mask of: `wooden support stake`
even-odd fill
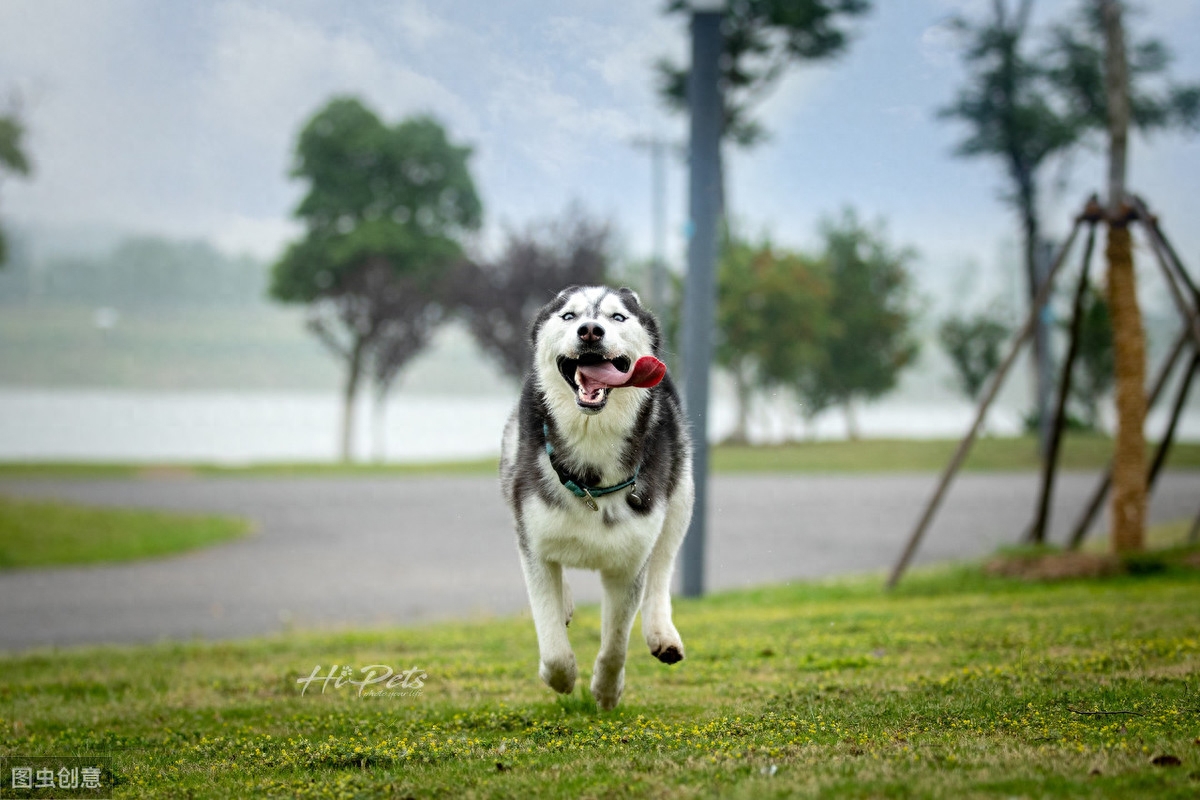
[[[1148,473],[1148,492],[1152,489],[1159,472],[1165,461],[1174,437],[1178,422],[1184,407],[1200,361],[1200,350],[1196,350],[1189,365],[1184,371],[1181,377],[1181,384],[1174,403],[1167,427]]]
[[[1112,465],[1110,461],[1090,499],[1074,528],[1068,543],[1069,549],[1077,549],[1087,534],[1102,504],[1111,484]],[[1177,361],[1192,336],[1185,325],[1178,335],[1170,351],[1164,360],[1147,400],[1147,412],[1153,408],[1165,387],[1168,379]]]
[[[1096,223],[1091,221],[1081,266],[1079,279],[1073,302],[1068,348],[1061,370],[1056,409],[1050,438],[1042,465],[1041,481],[1036,516],[1026,535],[1026,541],[1036,544],[1044,544],[1049,520],[1050,506],[1057,469],[1057,463],[1071,385],[1073,367],[1078,351],[1084,298],[1089,285],[1089,271],[1095,239]]]
[[[1196,310],[1200,305],[1200,293],[1192,282],[1172,249],[1169,254],[1157,225],[1157,220],[1149,213],[1141,199],[1134,197],[1134,208],[1138,216],[1143,221],[1151,245],[1177,308],[1191,333],[1196,347],[1200,349],[1200,313]],[[1192,297],[1190,302],[1185,297],[1177,284],[1177,280],[1190,290]]]
[[[1144,221],[1152,233],[1157,238],[1168,255],[1180,279],[1192,295],[1198,308],[1200,308],[1200,289],[1191,278],[1177,252],[1160,227],[1157,216],[1149,213],[1143,200],[1135,195],[1135,201],[1140,214],[1144,215]]]
[[[1055,279],[1086,217],[1095,201],[1094,195],[1083,212],[1076,220],[1068,238],[1057,254],[1031,305],[1031,312],[1012,344],[1009,353],[994,374],[988,388],[979,404],[973,424],[960,443],[954,455],[945,470],[917,525],[912,532],[900,557],[889,576],[886,586],[889,590],[896,586],[912,558],[946,491],[970,450],[981,428],[987,412],[1021,349],[1033,330],[1037,315],[1049,296]]]

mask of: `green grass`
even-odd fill
[[[634,632],[623,703],[613,712],[600,714],[584,691],[558,699],[537,680],[535,633],[527,616],[381,630],[290,634],[252,641],[55,650],[0,658],[0,755],[110,754],[119,780],[114,797],[817,797],[1196,797],[1200,780],[1200,572],[1174,567],[1150,577],[1035,584],[985,577],[974,567],[915,572],[893,596],[884,594],[876,577],[767,587],[677,603],[676,620],[688,648],[688,660],[671,668],[654,661]],[[345,664],[360,679],[362,666],[424,671],[420,696],[358,696],[352,685],[300,692],[297,678]],[[585,682],[600,639],[597,609],[581,608],[570,630]],[[1151,760],[1166,754],[1181,765],[1157,766]]]
[[[712,464],[715,471],[734,472],[851,472],[942,471],[958,447],[959,440],[904,440],[866,439],[857,441],[806,442],[774,446],[745,446],[723,445],[713,449]],[[965,464],[965,469],[977,471],[1033,470],[1039,467],[1036,438],[1030,436],[1018,437],[985,437],[976,441]],[[1064,437],[1059,464],[1064,469],[1086,469],[1101,468],[1107,464],[1112,452],[1112,439],[1099,435],[1077,434]],[[1175,442],[1171,449],[1167,463],[1170,467],[1191,469],[1200,468],[1200,442]]]
[[[25,478],[148,479],[193,476],[218,477],[222,476],[293,477],[299,476],[346,477],[385,475],[406,476],[445,475],[496,475],[499,460],[493,458],[471,460],[418,463],[366,463],[344,464],[333,462],[267,462],[236,466],[201,463],[152,463],[144,464],[113,462],[0,462],[0,478]]]
[[[719,473],[776,472],[847,473],[868,472],[939,471],[945,467],[958,444],[957,440],[870,440],[810,442],[771,446],[718,445],[712,449],[712,468]],[[487,458],[474,460],[409,464],[352,464],[301,462],[268,462],[242,466],[184,463],[150,464],[66,462],[0,462],[0,477],[91,478],[131,478],[182,475],[331,476],[384,475],[495,475],[498,460]],[[964,468],[973,471],[1035,470],[1039,466],[1034,437],[989,438],[978,440]],[[1064,469],[1100,469],[1108,463],[1112,445],[1110,438],[1093,435],[1075,435],[1066,437],[1060,462]],[[1173,445],[1166,466],[1177,469],[1200,469],[1200,443],[1183,442]]]
[[[0,497],[0,570],[132,560],[176,553],[234,539],[249,532],[249,524],[243,520],[229,517],[189,515],[162,512],[85,507],[50,501],[24,501]]]

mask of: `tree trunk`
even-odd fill
[[[388,392],[386,388],[375,392],[374,417],[372,425],[373,431],[373,457],[374,461],[381,464],[386,461],[386,404]]]
[[[1045,458],[1049,435],[1049,419],[1052,400],[1052,371],[1049,364],[1050,354],[1050,324],[1044,313],[1049,304],[1038,309],[1033,307],[1038,290],[1048,268],[1050,256],[1042,251],[1040,239],[1040,227],[1037,214],[1037,194],[1033,174],[1026,174],[1018,177],[1023,236],[1023,254],[1027,285],[1027,294],[1031,312],[1036,313],[1032,351],[1033,355],[1032,366],[1034,382],[1034,401],[1038,422],[1038,441],[1040,457]]]
[[[728,439],[735,443],[744,444],[748,442],[748,421],[751,390],[750,384],[743,367],[739,365],[731,370],[734,382],[736,410],[735,428]]]
[[[353,447],[355,411],[359,382],[361,375],[366,343],[365,337],[356,334],[347,364],[347,373],[343,396],[343,411],[341,435],[341,461],[349,463],[353,458]]]
[[[852,398],[847,398],[842,405],[846,423],[848,440],[857,441],[860,437],[860,433],[854,402]]]
[[[1104,25],[1106,42],[1106,87],[1110,140],[1107,259],[1108,265],[1108,298],[1113,328],[1117,424],[1112,476],[1111,547],[1116,554],[1143,550],[1146,507],[1146,465],[1144,432],[1145,404],[1145,343],[1137,297],[1130,236],[1125,215],[1125,183],[1129,116],[1128,77],[1119,0],[1098,0]]]

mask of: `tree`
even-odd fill
[[[1128,220],[1125,182],[1128,156],[1128,130],[1132,126],[1146,133],[1173,128],[1195,131],[1200,125],[1200,84],[1178,84],[1165,76],[1172,55],[1162,42],[1151,38],[1127,45],[1123,3],[1118,0],[1085,0],[1076,11],[1076,24],[1055,27],[1050,74],[1081,129],[1106,133],[1109,154],[1107,266],[1107,305],[1113,332],[1117,419],[1112,498],[1112,546],[1116,552],[1137,551],[1144,547],[1146,497],[1144,440],[1145,392],[1145,340],[1137,298]]]
[[[311,118],[299,134],[292,176],[308,182],[308,191],[294,213],[306,227],[304,238],[292,243],[273,269],[270,293],[275,299],[310,305],[310,328],[346,365],[341,447],[343,459],[350,458],[355,404],[361,375],[398,315],[414,313],[406,295],[423,290],[428,298],[440,275],[462,256],[461,237],[480,226],[482,209],[467,164],[471,148],[450,143],[442,126],[430,117],[414,117],[389,127],[356,98],[335,98]]]
[[[1072,24],[1054,25],[1045,57],[1048,67],[1046,73],[1076,124],[1096,133],[1108,131],[1108,99],[1105,81],[1106,69],[1105,21],[1101,12],[1102,5],[1094,0],[1086,0],[1077,7]],[[1200,128],[1200,85],[1178,83],[1166,75],[1174,55],[1160,39],[1147,38],[1127,47],[1127,72],[1129,116],[1131,125],[1145,134],[1171,129],[1194,131]]]
[[[737,403],[736,425],[731,440],[747,442],[747,424],[752,393],[761,387],[798,385],[821,358],[829,324],[830,281],[824,264],[794,252],[775,249],[769,241],[758,243],[727,237],[718,272],[717,342],[714,355],[716,363],[726,369],[733,378]]]
[[[995,314],[978,313],[973,315],[952,315],[943,320],[938,329],[938,339],[953,364],[960,391],[971,401],[977,400],[986,380],[999,366],[1001,359],[1001,346],[1010,335],[1009,326]]]
[[[376,460],[383,461],[385,457],[385,420],[386,400],[401,370],[427,346],[435,331],[445,317],[447,308],[442,299],[451,292],[448,288],[437,286],[427,287],[409,277],[399,278],[392,277],[385,290],[388,294],[388,308],[373,349],[369,369],[374,387],[375,410]]]
[[[939,110],[939,117],[965,122],[970,132],[955,151],[961,157],[987,157],[1001,160],[1011,187],[1001,197],[1018,211],[1021,223],[1027,294],[1031,307],[1039,285],[1038,252],[1041,243],[1038,174],[1047,161],[1077,144],[1083,132],[1075,117],[1055,106],[1048,71],[1026,54],[1032,0],[1020,0],[1013,11],[1005,0],[993,0],[991,18],[977,24],[958,16],[951,23],[965,41],[963,56],[969,75],[968,84],[960,89],[953,103]],[[1047,418],[1050,410],[1044,406],[1050,396],[1048,361],[1049,330],[1039,313],[1034,345],[1034,364],[1039,418]]]
[[[910,249],[893,249],[885,240],[881,224],[874,231],[862,225],[853,209],[845,210],[840,219],[825,220],[821,231],[825,241],[824,256],[830,273],[832,289],[829,315],[836,324],[825,341],[825,354],[812,371],[808,383],[798,387],[803,402],[841,406],[846,417],[848,434],[853,439],[859,436],[854,410],[855,401],[877,398],[893,388],[901,371],[914,360],[920,348],[910,331],[914,316],[911,306],[911,279],[906,265],[916,256]]]
[[[849,36],[843,25],[869,11],[872,4],[867,0],[727,0],[723,18],[724,50],[721,71],[724,101],[724,137],[743,147],[751,147],[766,137],[765,129],[751,116],[754,105],[763,99],[778,82],[793,61],[829,59],[842,54],[848,46]],[[657,65],[659,92],[670,108],[686,113],[689,69],[662,58]],[[670,0],[666,8],[668,13],[691,14],[691,4],[685,0]]]
[[[1146,465],[1144,427],[1146,410],[1145,381],[1145,342],[1136,292],[1126,192],[1127,143],[1131,106],[1121,4],[1115,0],[1096,0],[1103,26],[1105,42],[1104,79],[1109,138],[1108,222],[1106,247],[1108,302],[1113,326],[1117,421],[1112,473],[1111,546],[1116,554],[1143,550],[1146,506]]]
[[[1077,346],[1077,371],[1071,386],[1071,395],[1081,410],[1084,423],[1093,430],[1099,427],[1099,400],[1112,388],[1114,380],[1114,360],[1112,326],[1107,302],[1102,291],[1090,285],[1084,295]]]
[[[0,179],[7,172],[20,176],[28,176],[31,171],[30,163],[25,153],[23,144],[24,128],[15,114],[0,115]],[[7,241],[2,229],[0,229],[0,268],[4,265],[7,259]]]
[[[472,261],[461,264],[456,281],[456,301],[476,342],[513,380],[522,381],[532,360],[528,326],[538,308],[565,286],[573,284],[588,285],[603,283],[611,259],[612,235],[609,223],[589,218],[580,206],[571,205],[561,218],[531,225],[522,231],[508,231],[499,257],[491,261]]]
[[[1006,0],[993,0],[991,19],[976,24],[959,17],[951,23],[965,38],[964,59],[971,77],[953,103],[939,111],[940,117],[964,121],[972,131],[955,152],[964,157],[996,157],[1004,163],[1012,189],[1003,196],[1020,214],[1028,295],[1032,304],[1038,282],[1037,255],[1040,244],[1039,173],[1053,156],[1065,154],[1086,141],[1091,131],[1108,129],[1104,58],[1104,29],[1096,0],[1084,0],[1073,24],[1052,26],[1048,42],[1035,59],[1026,54],[1033,0],[1019,0],[1012,10]],[[1171,55],[1161,42],[1150,39],[1132,47],[1127,82],[1132,124],[1144,132],[1173,127],[1195,128],[1200,121],[1200,86],[1174,84],[1163,77]],[[1049,333],[1039,314],[1035,348],[1035,366],[1039,401],[1051,395],[1046,384]],[[1039,416],[1047,419],[1050,409],[1038,407]]]

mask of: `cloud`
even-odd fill
[[[961,50],[962,41],[950,25],[948,20],[943,20],[925,29],[920,37],[919,48],[922,58],[931,65],[940,69],[955,66],[958,62]]]
[[[419,0],[407,0],[399,4],[393,17],[393,23],[411,44],[423,47],[437,41],[444,41],[453,29],[446,21],[429,10],[428,6]]]
[[[414,70],[398,59],[385,55],[372,41],[350,30],[331,30],[312,20],[279,10],[234,1],[220,6],[215,19],[216,35],[205,89],[212,109],[231,131],[277,150],[287,149],[301,122],[331,96],[341,93],[362,94],[388,118],[427,111],[452,121],[459,128],[477,129],[473,112],[453,91],[437,80]],[[426,16],[425,31],[435,28]]]

